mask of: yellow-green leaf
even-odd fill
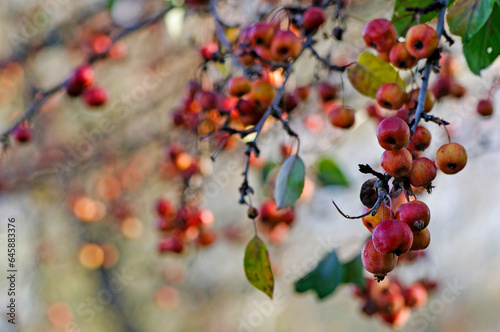
[[[384,84],[389,83],[397,83],[404,89],[406,89],[405,85],[395,68],[391,64],[384,61],[377,56],[367,52],[361,54],[357,63],[348,69],[347,73],[349,80],[354,88],[359,92],[364,95],[372,98],[376,97],[377,90]]]
[[[246,246],[244,260],[244,267],[246,276],[251,285],[263,292],[272,299],[274,287],[274,278],[269,259],[266,245],[259,237],[255,236]]]

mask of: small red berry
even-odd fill
[[[409,29],[406,35],[405,41],[408,52],[413,56],[418,59],[427,58],[431,56],[437,48],[439,43],[439,37],[435,29],[425,24],[421,24],[413,26]]]
[[[315,7],[311,7],[304,13],[303,18],[303,24],[304,28],[307,33],[314,32],[326,21],[326,16],[324,12],[321,8]]]
[[[411,170],[412,164],[412,156],[410,152],[405,148],[400,148],[402,149],[391,151],[385,151],[382,155],[381,161],[381,165],[388,174],[396,178],[405,176],[409,174]]]
[[[437,166],[443,173],[448,174],[453,174],[457,173],[463,169],[466,165],[467,161],[467,155],[466,151],[463,146],[457,143],[449,143],[444,145],[439,148],[436,154],[436,162]]]
[[[73,74],[66,84],[66,90],[68,95],[72,97],[79,96],[87,88],[94,84],[95,76],[94,70],[88,65],[84,65],[74,70]]]
[[[384,52],[388,51],[396,44],[397,40],[397,33],[395,28],[393,24],[389,21],[380,17],[379,19],[375,19],[369,22],[364,26],[362,34],[364,40],[367,46],[374,48],[379,52]]]
[[[82,96],[84,101],[88,106],[95,107],[101,106],[107,102],[108,96],[106,90],[100,87],[94,87],[85,91]]]
[[[393,253],[399,256],[400,255],[409,251],[413,242],[413,233],[409,226],[403,221],[396,219],[389,219],[384,221],[383,221],[377,226],[373,232],[372,238],[374,247],[380,254],[386,254]]]
[[[384,279],[386,275],[394,269],[397,263],[398,256],[392,254],[381,254],[373,247],[373,242],[370,238],[365,244],[363,248],[361,257],[364,268],[369,272],[374,274],[379,281]]]
[[[477,105],[477,113],[482,116],[490,116],[493,114],[493,110],[494,111],[492,102],[488,99],[482,99],[484,100],[480,100]]]
[[[386,150],[397,150],[403,147],[407,144],[410,137],[410,130],[408,124],[403,120],[399,118],[395,117],[390,117],[381,121],[378,126],[376,132],[378,141],[382,148]]]

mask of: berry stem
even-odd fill
[[[411,129],[411,136],[414,133],[418,125],[418,124],[424,113],[425,98],[427,93],[430,76],[431,69],[435,66],[438,61],[439,57],[432,57],[427,60],[424,69],[422,79],[422,83],[418,97],[417,107],[413,121],[413,125]],[[436,31],[440,38],[443,33],[444,29],[445,13],[448,2],[448,0],[440,0],[441,6],[438,16],[438,23]]]

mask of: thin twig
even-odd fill
[[[48,90],[40,92],[34,102],[27,108],[26,112],[5,131],[0,136],[1,137],[6,137],[21,124],[35,115],[37,112],[51,97],[65,86],[69,78],[67,78]],[[157,14],[122,30],[112,38],[112,43],[104,53],[92,53],[83,64],[91,64],[98,60],[106,58],[108,54],[112,44],[121,39],[144,27],[148,26],[163,18],[166,13],[174,7],[168,6]]]

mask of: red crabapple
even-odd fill
[[[409,250],[413,251],[426,249],[429,245],[431,240],[431,237],[430,232],[428,228],[426,228],[420,231],[413,231],[413,241],[412,246]]]
[[[436,162],[437,166],[443,173],[448,174],[453,174],[457,173],[463,169],[466,165],[467,161],[467,157],[466,150],[460,144],[456,143],[449,143],[440,147],[436,153]]]
[[[378,126],[376,132],[378,141],[382,148],[386,150],[397,150],[403,147],[407,144],[410,137],[410,131],[409,127],[407,123],[401,119],[396,117],[390,117],[381,121]]]
[[[435,29],[425,24],[421,24],[413,26],[409,29],[406,35],[405,41],[407,50],[410,54],[416,58],[420,59],[425,58],[429,58],[434,52],[437,48],[439,44],[439,37]]]
[[[412,201],[407,203],[403,204],[397,209],[396,214],[396,218],[406,223],[414,231],[421,231],[427,227],[430,221],[430,210],[424,202],[420,201]]]
[[[306,11],[303,16],[303,24],[304,28],[307,33],[315,32],[326,20],[326,16],[324,12],[321,8],[316,7],[312,7],[307,10]]]
[[[301,51],[302,45],[300,40],[292,31],[288,30],[279,30],[275,35],[272,41],[270,50],[272,55],[276,60],[281,61],[285,61],[291,58],[297,57]]]
[[[399,256],[400,255],[409,251],[413,242],[413,233],[409,226],[403,221],[396,219],[388,219],[380,223],[373,232],[372,238],[375,249],[381,254],[386,254],[393,253]]]
[[[394,26],[391,22],[387,20],[382,18],[378,18],[371,21],[366,24],[363,29],[362,34],[365,43],[368,47],[375,48],[379,52],[384,52],[388,51],[396,44],[397,40],[397,34],[396,30]]]
[[[380,87],[377,91],[376,98],[378,104],[382,107],[387,109],[396,110],[400,108],[404,105],[408,98],[407,94],[402,87],[395,83],[386,83]]]
[[[482,116],[490,116],[492,115],[494,110],[493,107],[491,100],[487,99],[483,99],[478,102],[477,107],[476,109],[478,114]]]
[[[389,53],[389,57],[391,64],[397,68],[402,69],[409,69],[416,65],[417,59],[411,55],[408,51],[404,42],[400,42],[393,46]]]
[[[355,121],[355,110],[350,107],[334,107],[329,113],[328,118],[330,122],[333,126],[346,129],[352,127]]]
[[[84,101],[88,106],[95,107],[101,106],[107,102],[108,96],[106,90],[100,87],[94,87],[84,91],[82,97]]]
[[[427,185],[431,183],[435,178],[437,174],[437,168],[434,162],[427,158],[424,157],[413,160],[412,168],[408,176],[410,182],[412,186],[418,187],[422,187]]]
[[[373,242],[370,238],[365,244],[362,250],[361,259],[362,257],[362,263],[364,267],[368,272],[373,273],[376,278],[380,281],[384,279],[386,275],[394,269],[397,263],[398,256],[391,254],[381,254],[373,247]]]
[[[412,141],[416,150],[419,151],[423,151],[428,148],[431,142],[431,138],[432,138],[430,131],[426,128],[422,126],[417,126],[417,127],[412,137]]]
[[[397,178],[405,176],[409,174],[411,170],[412,164],[412,157],[410,152],[406,148],[402,148],[394,151],[385,151],[382,155],[381,161],[381,165],[386,172],[390,175]]]

